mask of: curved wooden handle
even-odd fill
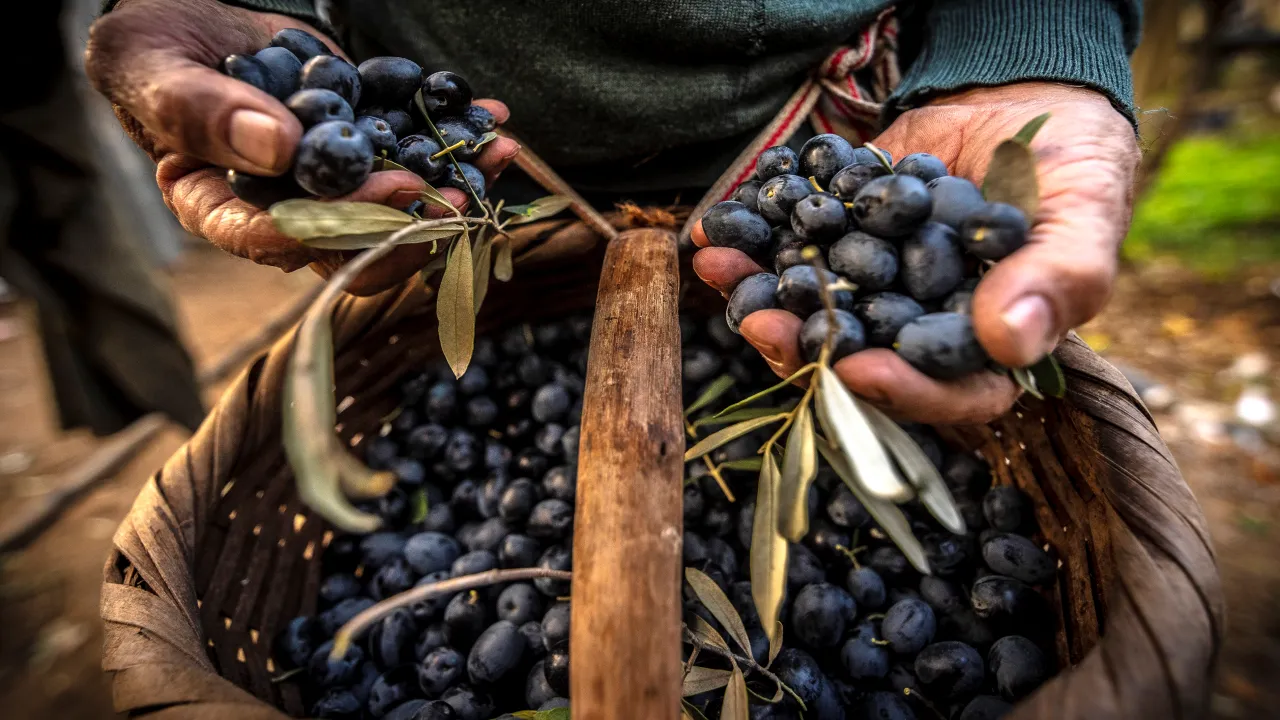
[[[571,707],[574,720],[661,720],[678,718],[681,681],[680,659],[683,436],[681,417],[681,360],[678,315],[678,255],[675,234],[665,230],[637,229],[624,232],[607,248],[599,285],[582,414],[574,541],[573,598],[571,621]]]

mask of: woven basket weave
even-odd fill
[[[978,449],[991,464],[996,483],[1018,485],[1034,499],[1041,532],[1063,560],[1051,597],[1060,616],[1056,651],[1065,670],[1017,707],[1013,718],[1193,718],[1203,713],[1224,624],[1221,587],[1203,515],[1143,405],[1119,373],[1072,336],[1056,353],[1067,374],[1067,398],[1043,403],[1025,397],[1012,413],[985,427],[938,428],[952,445]],[[327,527],[300,504],[280,443],[281,392],[291,335],[256,360],[229,388],[193,438],[147,483],[115,537],[115,551],[106,564],[101,608],[106,627],[104,669],[114,674],[115,710],[151,720],[170,718],[278,718],[305,714],[298,688],[290,682],[272,683],[271,639],[293,616],[315,612]],[[433,298],[418,282],[371,298],[343,297],[333,316],[338,398],[354,398],[339,416],[340,435],[355,446],[397,402],[395,387],[404,368],[419,367],[438,351]],[[479,322],[481,330],[558,317],[593,306],[603,244],[582,224],[558,221],[526,227],[518,236],[517,270],[511,283],[493,285]]]

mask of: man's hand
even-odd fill
[[[251,54],[265,47],[276,32],[289,26],[302,29],[329,43],[321,32],[286,16],[235,9],[215,0],[122,0],[115,9],[94,24],[86,52],[86,72],[96,88],[112,101],[126,133],[157,162],[157,182],[165,200],[186,230],[229,252],[290,271],[308,265],[327,277],[349,257],[339,252],[313,250],[275,231],[269,214],[236,198],[225,181],[225,168],[258,175],[279,175],[289,170],[303,128],[284,104],[254,87],[221,74],[216,68],[228,54]],[[430,244],[402,246],[363,273],[348,290],[368,295],[386,289],[429,262]],[[375,172],[358,191],[342,199],[381,203],[402,208],[416,200],[424,182],[408,172]],[[515,142],[503,137],[488,144],[476,163],[491,182],[520,150]],[[502,123],[509,114],[501,103],[479,100]],[[441,192],[461,208],[468,200],[463,192],[446,188]]]
[[[1013,368],[1033,364],[1054,348],[1070,329],[1092,318],[1105,305],[1116,270],[1117,251],[1130,223],[1132,182],[1139,155],[1133,128],[1105,97],[1090,90],[1048,83],[1025,83],[1001,87],[977,89],[938,98],[929,105],[902,114],[874,143],[900,158],[912,152],[929,152],[943,160],[953,174],[981,184],[994,148],[1039,114],[1053,113],[1031,145],[1036,155],[1041,204],[1027,245],[986,272],[975,294],[972,309],[978,339],[995,361]],[[1019,390],[1006,378],[986,371],[951,383],[934,380],[919,373],[889,349],[871,349],[843,358],[834,369],[852,391],[902,419],[941,424],[981,423],[999,416],[1011,407]],[[742,333],[784,378],[802,365],[797,339],[803,320],[779,309],[752,313],[741,325]],[[727,295],[744,276],[762,270],[736,249],[709,248],[700,226],[694,230],[694,242],[703,247],[694,258],[694,269],[703,280]]]

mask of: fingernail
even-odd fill
[[[269,115],[251,110],[239,110],[231,114],[228,141],[233,151],[245,160],[266,169],[273,169],[277,161],[278,139],[281,128],[279,122]]]
[[[745,339],[758,350],[764,359],[772,365],[777,366],[782,364],[782,353],[773,345],[752,336],[749,331],[743,330],[742,333]]]
[[[1001,319],[1014,337],[1018,345],[1027,350],[1027,356],[1037,359],[1042,357],[1053,349],[1054,339],[1052,310],[1046,298],[1040,295],[1026,295],[1013,303],[1001,314]]]

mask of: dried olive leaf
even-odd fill
[[[682,698],[681,702],[682,720],[708,720],[700,709]]]
[[[460,216],[461,212],[442,194],[435,188],[431,185],[427,184],[420,194],[420,198],[424,203],[440,207]]]
[[[336,413],[333,391],[333,343],[328,311],[308,314],[299,326],[294,353],[290,358],[284,386],[282,439],[287,458],[295,476],[299,494],[304,503],[343,531],[362,534],[374,531],[381,525],[380,517],[357,510],[341,492],[336,451],[343,451],[335,436]]]
[[[745,408],[723,415],[714,415],[701,417],[692,423],[692,427],[697,428],[716,425],[724,425],[774,414],[790,412],[796,406],[796,401],[792,400],[778,406],[754,408]]]
[[[750,572],[752,596],[762,625],[766,629],[771,644],[779,627],[778,618],[786,585],[786,571],[788,548],[786,540],[778,533],[777,526],[778,487],[780,480],[780,472],[771,452],[765,454],[759,478],[750,552]]]
[[[694,666],[685,677],[682,686],[682,696],[686,697],[721,688],[729,683],[732,673],[727,670],[723,670]]]
[[[866,492],[858,481],[854,472],[843,455],[836,450],[826,439],[819,439],[816,444],[820,453],[881,528],[898,547],[917,570],[924,574],[930,574],[927,558],[921,545],[912,532],[909,521],[896,504],[873,496]]]
[[[1027,368],[1010,368],[1009,373],[1013,380],[1026,392],[1036,398],[1043,400],[1044,398],[1038,387],[1036,378]]]
[[[717,468],[721,470],[752,471],[757,472],[761,469],[763,461],[760,456],[750,457],[727,461],[718,465]]]
[[[685,462],[696,459],[737,438],[747,434],[755,430],[785,419],[787,413],[781,413],[742,422],[720,430],[700,441],[687,451],[684,457]]]
[[[817,474],[817,453],[815,447],[813,422],[809,404],[804,402],[797,410],[789,433],[782,466],[778,526],[783,537],[793,542],[799,542],[807,534],[809,521],[807,500],[810,487]]]
[[[510,224],[523,224],[554,215],[564,210],[572,204],[572,199],[564,195],[550,195],[538,199],[526,205],[516,205],[503,207],[503,211],[518,216],[510,220]]]
[[[1039,202],[1039,194],[1035,156],[1028,146],[1016,140],[1002,141],[994,151],[983,186],[983,196],[989,202],[999,202],[1009,204],[1021,210],[1029,221],[1034,221]]]
[[[412,511],[411,524],[416,525],[422,523],[428,515],[429,511],[429,502],[425,490],[419,489],[412,494],[410,499]]]
[[[767,666],[771,666],[773,662],[782,648],[784,628],[780,621],[775,621],[775,630],[773,634],[769,635],[769,640],[768,659]]]
[[[703,391],[684,412],[684,416],[688,417],[697,411],[711,404],[734,386],[735,380],[731,375],[724,374],[711,381]]]
[[[1051,116],[1051,113],[1044,113],[1034,118],[1023,126],[1015,135],[1013,139],[1025,145],[1029,146],[1035,136]]]
[[[723,417],[744,407],[776,391],[785,388],[816,368],[816,362],[804,366],[787,378],[772,386],[756,393],[725,408],[713,417]]]
[[[817,413],[825,434],[846,460],[867,493],[878,498],[904,503],[912,497],[912,490],[900,477],[867,419],[858,407],[853,396],[829,367],[821,366],[817,371]]]
[[[875,407],[858,400],[858,404],[870,421],[874,430],[897,463],[903,474],[915,489],[920,501],[945,529],[957,535],[963,535],[966,531],[964,521],[947,486],[938,470],[913,438],[895,422]]]
[[[751,653],[750,640],[740,616],[726,595],[714,581],[698,569],[690,567],[685,569],[685,577],[701,602],[729,633],[731,637],[747,655]]]
[[[1027,369],[1042,394],[1056,398],[1064,397],[1066,390],[1066,383],[1065,376],[1059,363],[1053,355],[1048,355],[1043,359]]]
[[[468,367],[474,347],[475,331],[475,320],[471,243],[465,234],[452,245],[438,292],[437,311],[441,347],[445,358],[456,377],[461,377]]]
[[[513,276],[513,254],[512,241],[508,238],[506,238],[497,243],[497,250],[494,263],[493,272],[493,277],[501,282],[509,282]]]
[[[722,707],[720,720],[750,720],[748,695],[744,676],[741,670],[737,665],[735,660],[734,666],[730,680],[726,687]]]
[[[724,639],[706,620],[696,615],[693,620],[693,626],[689,631],[706,644],[713,645],[721,649],[726,652],[731,652],[727,642]]]
[[[375,203],[355,202],[323,202],[307,199],[292,199],[273,204],[269,211],[276,229],[286,236],[302,240],[349,235],[362,235],[395,231],[416,222],[415,218],[399,210]]]
[[[473,282],[474,310],[478,315],[488,291],[491,267],[492,235],[482,232],[476,243],[473,264]]]

